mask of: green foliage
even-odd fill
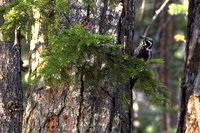
[[[34,18],[35,9],[39,10],[40,14],[40,22],[44,24],[45,25],[49,25],[50,29],[53,30],[59,26],[60,19],[58,16],[58,12],[65,13],[68,11],[68,1],[66,0],[56,0],[55,3],[53,1],[49,0],[42,0],[38,1],[28,0],[14,0],[4,7],[0,9],[0,13],[3,14],[4,19],[4,23],[0,28],[0,29],[4,34],[4,40],[9,40],[13,39],[14,35],[14,30],[20,28],[21,32],[25,34],[27,33],[30,34],[31,30],[31,26],[33,25],[37,18]]]
[[[83,0],[83,3],[86,5],[88,5],[94,10],[96,6],[95,2],[92,0]]]
[[[122,105],[123,110],[126,112],[130,111],[129,110],[129,107],[131,103],[130,104],[130,99],[127,99],[126,95],[124,91],[120,91],[119,93],[120,93],[119,97],[120,95],[120,101]]]
[[[169,7],[168,13],[171,15],[177,15],[182,14],[187,15],[188,13],[188,9],[186,5],[181,4],[177,4],[173,3],[174,4],[170,4]]]
[[[114,40],[111,37],[95,34],[94,35],[90,34],[84,30],[81,26],[76,26],[76,27],[69,29],[64,29],[60,30],[58,34],[49,37],[49,45],[48,49],[43,52],[42,56],[45,57],[44,64],[45,62],[45,67],[41,70],[41,74],[45,77],[47,83],[50,83],[52,79],[53,81],[57,80],[57,81],[61,80],[66,79],[69,81],[73,81],[80,73],[84,75],[88,75],[84,78],[91,77],[96,78],[101,75],[102,75],[101,72],[105,70],[101,67],[101,66],[103,62],[97,66],[98,65],[94,62],[98,56],[100,56],[101,52],[97,50],[101,50],[102,49],[97,49],[97,47],[101,47],[100,44],[110,42]],[[69,69],[73,69],[72,73],[68,72],[66,72],[67,70],[72,71]]]
[[[156,77],[151,69],[147,67],[147,68],[144,69],[140,71],[138,78],[137,76],[137,81],[135,85],[135,88],[138,90],[145,92],[145,94],[149,95],[153,97],[157,105],[164,105],[162,104],[168,102],[168,97],[167,99],[168,94],[165,88],[160,81],[156,79]]]
[[[164,63],[165,62],[161,59],[152,59],[148,61],[148,64],[150,65],[157,64],[155,65],[160,65]]]
[[[55,10],[58,11],[65,13],[68,12],[69,8],[68,3],[68,1],[64,0],[55,0]]]
[[[29,19],[29,23],[31,21],[30,19],[31,17],[29,16],[33,16],[32,8],[32,4],[26,1],[25,2],[23,1],[17,3],[16,1],[13,2],[17,4],[13,7],[13,4],[9,5],[0,11],[3,11],[0,13],[6,12],[3,17],[4,17],[4,21],[5,21],[3,25],[0,30],[3,31],[4,35],[4,39],[7,40],[13,39],[10,37],[14,37],[14,30],[18,28],[22,28],[26,27],[28,19]]]
[[[117,54],[115,53],[120,50],[120,46],[115,47],[111,44],[115,40],[108,36],[95,34],[91,34],[86,31],[80,26],[75,27],[70,29],[64,29],[60,30],[58,34],[53,36],[49,36],[49,45],[48,49],[43,52],[43,57],[45,57],[44,64],[45,62],[45,67],[41,71],[40,75],[45,77],[47,83],[52,83],[52,81],[59,81],[66,80],[70,82],[74,81],[80,74],[85,75],[85,80],[88,81],[85,85],[91,86],[95,86],[99,84],[105,77],[109,75],[109,77],[116,81],[121,82],[122,79],[120,74],[116,74],[115,70],[120,70],[125,71],[125,65],[119,65],[119,63],[123,63],[123,55]],[[69,71],[73,71],[71,74]],[[68,72],[65,70],[69,70]],[[108,75],[105,74],[108,73]]]
[[[83,75],[86,88],[90,87],[97,88],[101,85],[105,79],[109,79],[112,84],[119,85],[125,83],[132,77],[137,78],[137,88],[140,88],[140,90],[153,97],[159,102],[165,102],[166,97],[161,84],[155,77],[152,71],[147,67],[151,64],[159,64],[163,61],[155,59],[150,62],[146,63],[141,59],[126,55],[119,52],[122,46],[113,44],[114,39],[112,37],[103,35],[87,33],[83,28],[79,25],[69,29],[63,29],[59,31],[56,35],[49,36],[49,45],[47,49],[43,51],[42,56],[44,59],[43,66],[38,75],[38,79],[45,76],[45,82],[48,84],[56,84],[64,81],[71,85],[76,85],[80,79],[80,75]]]
[[[66,82],[70,85],[76,85],[80,81],[80,76],[84,76],[85,88],[97,88],[103,83],[105,79],[109,79],[110,83],[116,85],[125,84],[132,77],[138,79],[136,83],[136,88],[155,98],[159,102],[166,101],[166,94],[163,90],[163,87],[153,74],[149,66],[153,64],[161,64],[162,60],[152,60],[146,63],[142,60],[122,53],[121,51],[122,45],[115,45],[113,38],[109,36],[89,33],[86,31],[79,25],[69,29],[63,29],[59,27],[60,22],[59,13],[65,13],[68,9],[68,1],[62,0],[56,0],[54,4],[51,0],[34,1],[30,0],[24,0],[22,1],[14,1],[15,5],[12,3],[3,9],[5,22],[1,29],[4,33],[5,37],[9,40],[12,35],[14,30],[19,27],[23,30],[30,33],[30,28],[35,20],[33,16],[34,12],[33,9],[39,10],[41,16],[40,20],[42,24],[48,25],[47,32],[48,46],[42,53],[43,62],[42,62],[39,73],[34,73],[37,77],[36,80],[44,77],[47,85],[57,84],[61,82]],[[89,4],[93,8],[94,1],[86,0],[84,2]],[[125,98],[122,94],[122,99]],[[25,28],[29,27],[29,29]]]

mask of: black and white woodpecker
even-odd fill
[[[143,37],[145,36],[141,37],[142,39],[139,45],[134,51],[134,56],[138,58],[143,58],[145,62],[149,60],[150,58],[151,60],[152,54],[152,50],[153,42],[152,38],[148,37]]]

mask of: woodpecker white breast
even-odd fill
[[[145,62],[146,61],[149,60],[152,56],[152,52],[153,40],[149,37],[141,37],[142,39],[139,46],[135,49],[134,54],[134,56],[139,58],[143,58]]]

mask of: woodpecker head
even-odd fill
[[[141,36],[142,42],[141,41],[142,47],[143,47],[147,49],[151,49],[153,45],[153,41],[152,38],[143,36]]]
[[[139,45],[134,51],[134,55],[135,57],[142,58],[146,61],[150,59],[151,59],[152,53],[153,40],[151,38],[142,36],[141,38],[140,36],[141,40],[141,41]]]

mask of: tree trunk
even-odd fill
[[[170,53],[170,48],[174,46],[172,45],[175,43],[173,38],[174,34],[174,28],[173,24],[174,22],[173,17],[171,17],[168,13],[168,9],[166,8],[164,8],[160,15],[158,25],[160,25],[159,44],[159,51],[160,57],[164,60],[164,64],[159,66],[159,78],[160,80],[166,88],[169,93],[170,97],[170,104],[169,106],[165,105],[165,109],[167,109],[162,111],[161,117],[160,132],[165,132],[171,128],[175,127],[176,123],[177,116],[176,112],[172,111],[166,111],[169,110],[173,110],[173,108],[176,104],[177,103],[176,101],[177,91],[175,88],[171,88],[170,81],[171,77],[170,73],[170,70],[167,69],[170,67],[170,63],[171,63],[169,59],[173,53]],[[159,2],[162,4],[164,1],[164,0]],[[168,7],[169,3],[167,6]]]
[[[200,11],[200,5],[199,1],[189,1],[189,12],[188,17],[187,38],[186,51],[185,57],[184,74],[181,85],[181,100],[179,114],[177,133],[185,133],[183,132],[190,133],[199,133],[200,131],[200,106],[199,108],[200,103],[199,99],[200,95],[200,47],[200,17],[199,19]]]
[[[46,127],[48,122],[50,122],[50,118],[56,120],[55,115],[53,112],[46,112],[51,109],[49,106],[45,108],[44,105],[47,104],[53,104],[50,102],[54,101],[54,95],[52,95],[51,90],[53,91],[54,90],[50,89],[46,91],[44,87],[44,81],[41,79],[39,83],[31,85],[31,86],[27,91],[25,99],[26,101],[26,107],[23,118],[23,129],[22,129],[24,133],[28,133],[37,132],[37,133],[44,132],[48,132],[54,131],[54,128],[46,128],[44,127]],[[34,15],[33,18],[35,19],[35,23],[32,26],[31,33],[32,37],[30,43],[30,52],[29,65],[30,63],[29,69],[29,73],[31,80],[34,80],[37,75],[37,73],[39,69],[39,63],[43,62],[42,61],[42,57],[41,59],[40,54],[45,44],[44,31],[43,31],[45,26],[42,26],[42,23],[41,14],[38,8],[33,8]],[[63,98],[59,96],[57,96],[61,99]],[[60,101],[57,98],[56,101]],[[46,130],[42,130],[43,127]],[[60,104],[55,103],[58,105]]]
[[[171,25],[169,21],[166,20],[170,17],[167,16],[167,10],[165,10],[161,13],[160,22],[159,20],[159,25],[161,25],[161,30],[160,34],[159,47],[160,57],[163,58],[164,62],[159,68],[159,78],[162,83],[166,86],[166,89],[168,89],[168,68],[167,70],[168,62],[168,52],[167,45],[170,45],[171,42],[168,42],[171,40],[171,36],[173,36],[173,34],[171,34]],[[160,133],[161,132],[166,132],[169,128],[169,113],[165,111],[163,111],[161,117]],[[166,105],[165,106],[167,109]],[[169,36],[170,34],[170,38]]]
[[[117,38],[118,44],[124,44],[124,52],[129,55],[131,56],[133,55],[134,47],[133,48],[134,44],[133,42],[134,40],[134,27],[135,9],[135,1],[133,0],[124,0],[122,3],[123,7],[122,11],[118,24],[118,36]],[[129,133],[133,132],[133,118],[134,114],[133,109],[133,91],[132,91],[135,81],[134,81],[130,78],[127,84],[128,85],[122,86],[117,88],[117,93],[116,91],[115,99],[117,99],[119,104],[121,107],[122,105],[122,110],[120,114],[121,116],[122,125],[122,129],[121,132],[125,132]],[[120,103],[120,95],[123,95],[119,93],[123,93],[125,97],[125,101],[126,99],[128,102],[128,111],[124,110],[123,105],[125,103],[121,103],[121,106]]]
[[[20,43],[17,37],[17,31],[16,30],[15,35],[15,41],[11,41],[7,42],[3,41],[3,35],[1,32],[0,51],[0,115],[1,119],[0,120],[0,132],[5,133],[21,133],[22,123],[23,110],[22,99],[21,77],[21,60]],[[9,2],[0,0],[0,5],[3,6]],[[3,16],[0,16],[1,25],[3,22]]]
[[[54,133],[66,132],[69,133],[80,133],[91,132],[96,133],[101,132],[128,133],[132,133],[132,87],[118,88],[109,85],[108,80],[99,88],[85,88],[84,81],[84,77],[80,76],[79,86],[75,88],[64,83],[59,86],[51,86],[48,88],[44,88],[44,84],[41,80],[38,84],[32,85],[27,94],[27,106],[24,115],[23,132],[26,133],[32,132],[47,133],[45,132]],[[104,0],[103,3],[97,2],[95,10],[90,10],[89,4],[85,6],[83,3],[70,1],[70,10],[68,16],[64,16],[65,18],[71,18],[64,23],[66,27],[70,27],[79,22],[82,23],[83,27],[93,32],[104,34],[105,33],[111,34],[116,33],[117,24],[112,22],[117,22],[120,16],[120,11],[116,11],[109,6],[108,1]],[[33,25],[32,38],[30,63],[30,73],[37,72],[38,67],[38,63],[42,60],[39,54],[42,49],[41,45],[44,45],[36,38],[41,38],[44,33],[41,30],[44,25],[42,25],[40,20]],[[127,53],[132,54],[133,37],[134,7],[134,1],[132,0],[130,2],[126,1],[126,6],[123,7],[126,13],[122,18],[127,25],[127,27],[123,29],[126,33],[123,35],[127,37],[127,45],[126,49],[128,49]],[[122,93],[128,101],[128,112],[124,107],[121,97]],[[110,14],[105,16],[105,12],[110,12]],[[92,18],[89,16],[95,16]]]

